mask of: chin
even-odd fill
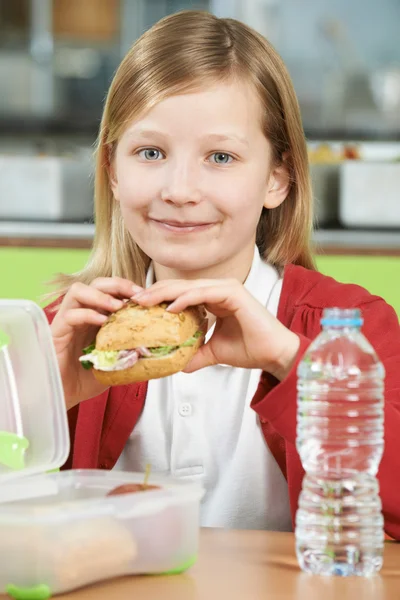
[[[218,256],[210,251],[206,253],[196,248],[188,249],[190,248],[164,248],[162,251],[150,249],[146,253],[155,262],[166,268],[173,269],[179,271],[200,271],[204,269],[208,269],[219,264]]]

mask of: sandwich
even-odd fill
[[[93,373],[97,380],[108,386],[121,385],[165,377],[183,370],[200,347],[204,343],[206,316],[206,312],[203,306],[189,307],[177,314],[166,311],[169,304],[165,303],[147,308],[139,305],[130,300],[120,309],[111,315],[98,331],[95,343],[84,349],[80,360],[84,368],[93,368]]]

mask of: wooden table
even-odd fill
[[[385,549],[384,567],[379,575],[369,578],[346,578],[311,576],[300,571],[295,556],[293,534],[287,533],[248,531],[229,531],[205,528],[201,533],[199,558],[197,564],[183,575],[127,577],[92,586],[57,597],[64,600],[120,600],[124,599],[157,600],[281,600],[285,599],[296,600],[400,600],[400,545],[393,542],[387,543]]]

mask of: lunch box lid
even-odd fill
[[[65,462],[69,454],[70,444],[67,415],[61,378],[49,324],[42,308],[32,301],[19,299],[0,299],[0,481],[3,482],[60,468]]]

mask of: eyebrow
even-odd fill
[[[229,134],[210,134],[203,137],[206,139],[212,140],[217,142],[234,141],[238,142],[247,146],[249,145],[248,140],[244,137],[231,133]]]
[[[133,129],[127,131],[127,135],[130,137],[141,137],[156,136],[161,137],[159,136],[164,136],[169,137],[164,132],[148,129]]]
[[[235,141],[247,146],[249,146],[248,140],[244,137],[237,135],[233,133],[225,134],[220,134],[214,133],[203,136],[202,140],[208,140],[218,142]],[[160,131],[149,129],[133,129],[127,132],[128,137],[137,137],[141,138],[152,137],[170,137],[167,133]]]

